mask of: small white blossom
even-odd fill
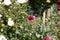
[[[2,17],[1,13],[0,15],[0,19]]]
[[[10,26],[14,26],[14,23],[11,19],[10,17],[8,20],[8,25]]]
[[[0,40],[7,40],[4,35],[0,35]]]
[[[22,4],[27,2],[29,0],[17,0],[18,3],[22,3]]]
[[[8,6],[9,5],[12,3],[10,0],[4,0],[3,4]]]
[[[36,37],[39,38],[40,36],[41,35],[36,33]]]

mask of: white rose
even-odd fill
[[[11,1],[9,0],[4,0],[3,4],[8,6],[9,5],[11,4]]]
[[[18,3],[22,3],[22,4],[27,2],[29,0],[17,0]]]
[[[14,23],[11,19],[10,17],[8,20],[8,25],[10,26],[14,26]]]
[[[0,35],[0,40],[7,40],[4,35]]]

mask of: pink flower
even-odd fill
[[[27,20],[34,20],[35,18],[36,17],[32,15],[28,15],[27,18]]]
[[[53,40],[51,37],[47,36],[45,36],[45,38],[44,36],[42,40]]]

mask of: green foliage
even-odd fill
[[[0,5],[0,14],[2,14],[3,15],[2,18],[0,18],[0,34],[4,34],[8,40],[41,40],[43,36],[48,35],[51,36],[52,38],[56,40],[60,40],[59,36],[60,37],[60,27],[57,27],[55,22],[59,16],[57,15],[57,10],[56,10],[57,7],[56,7],[56,4],[54,8],[55,8],[54,10],[54,12],[50,13],[50,17],[47,17],[48,21],[46,24],[44,24],[42,23],[42,20],[40,16],[35,18],[35,20],[30,21],[26,19],[27,14],[28,15],[28,11],[27,10],[29,10],[29,8],[28,8],[30,5],[28,3],[25,3],[25,4],[19,4],[19,3],[15,3],[15,1],[14,0],[12,0],[13,3],[10,6],[6,6],[6,5]],[[43,5],[44,7],[48,8],[48,7],[46,7],[48,5],[50,7],[50,3],[47,4],[47,3],[45,4],[45,1],[44,2],[41,0],[41,2],[36,0],[35,1],[38,2],[38,4],[39,4],[38,6],[39,6],[40,9],[42,6],[41,7],[42,3],[44,3]],[[14,21],[14,26],[11,27],[7,23],[8,22],[8,18],[12,18],[12,20]],[[35,8],[38,8],[38,7],[36,7],[33,5]],[[56,15],[54,16],[55,13]],[[44,5],[46,5],[45,7]],[[40,37],[38,37],[39,35]],[[31,3],[32,4],[32,3]],[[41,3],[41,4],[40,3]],[[37,4],[36,5],[37,5]],[[40,6],[39,5],[40,5]],[[45,9],[45,8],[44,8]],[[34,9],[35,10],[35,9]],[[31,10],[30,11],[31,11]]]

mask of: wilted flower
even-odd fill
[[[22,4],[27,2],[29,0],[17,0],[17,2]]]
[[[0,40],[7,40],[4,35],[0,35]]]
[[[34,20],[35,16],[31,15],[28,15],[27,18],[27,20]]]
[[[14,26],[14,23],[11,19],[10,17],[8,20],[8,25],[10,26]]]
[[[3,4],[8,6],[9,5],[11,4],[11,1],[9,0],[4,0]]]
[[[41,40],[54,40],[52,38],[47,35],[48,36],[43,37],[43,39]]]

